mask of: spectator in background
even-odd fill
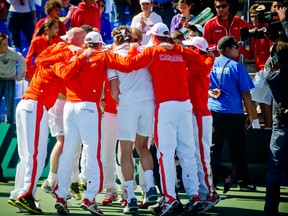
[[[33,60],[45,49],[49,46],[55,43],[57,43],[63,41],[58,35],[59,27],[58,29],[58,24],[57,20],[51,18],[47,18],[42,25],[37,31],[35,35],[35,38],[32,40],[31,45],[27,54],[26,59],[27,68],[26,69],[26,75],[25,79],[29,82],[32,78],[37,67],[33,64]]]
[[[150,30],[153,25],[157,23],[162,22],[162,18],[157,14],[150,9],[152,9],[152,5],[151,0],[140,0],[140,3],[142,12],[133,17],[131,25],[131,27],[135,27],[141,30],[143,35],[142,36],[142,45],[146,45],[149,41],[150,40],[150,36],[146,35],[146,32]]]
[[[154,1],[153,2],[153,11],[162,17],[163,23],[169,26],[171,25],[171,21],[174,15],[175,15],[172,3],[174,1],[170,0],[156,0]]]
[[[203,37],[204,31],[202,26],[198,24],[194,25],[190,25],[188,28],[188,33],[189,39],[190,39],[196,36]]]
[[[177,30],[173,32],[171,36],[172,39],[174,44],[182,45],[182,41],[184,40],[184,34],[180,31]]]
[[[98,5],[95,2],[95,0],[83,0],[83,2],[79,3],[77,8],[73,14],[71,18],[71,21],[70,26],[73,27],[79,27],[83,25],[89,25],[93,28],[99,32],[100,32],[100,13]]]
[[[24,57],[13,48],[8,47],[8,37],[6,34],[0,33],[0,99],[5,95],[5,100],[7,111],[7,123],[14,123],[14,103],[15,83],[15,79],[20,82],[25,76],[26,65]],[[18,72],[16,72],[16,62],[19,62]],[[1,106],[1,100],[0,101]]]
[[[131,18],[137,15],[137,14],[141,12],[141,9],[139,4],[139,0],[113,0],[113,4],[115,12],[115,22],[119,22],[123,25],[125,25],[127,21],[125,17],[126,17],[125,10],[126,12],[126,9],[127,5],[129,9],[129,13]],[[129,19],[128,21],[130,21]]]
[[[6,0],[10,5],[8,14],[7,23],[7,27],[11,37],[11,46],[14,47],[21,49],[21,39],[20,35],[21,31],[23,32],[29,45],[30,45],[32,38],[34,28],[37,22],[37,18],[36,13],[35,4],[34,0],[18,0],[20,1],[12,0]]]
[[[105,0],[98,0],[97,2],[100,13],[101,19],[101,28],[100,33],[104,42],[107,43],[111,41],[112,40],[111,33],[111,25],[109,19],[106,18],[103,14],[105,11],[106,7]]]
[[[46,2],[45,7],[45,12],[47,15],[47,17],[41,19],[37,22],[34,33],[33,37],[35,37],[35,35],[38,30],[42,25],[45,21],[45,20],[49,18],[56,19],[58,22],[58,29],[59,27],[58,35],[61,36],[66,34],[66,28],[65,24],[61,21],[59,20],[60,16],[60,13],[62,5],[60,0],[50,0]]]
[[[208,43],[210,48],[210,49],[214,49],[214,52],[215,56],[219,56],[219,54],[216,49],[218,41],[223,37],[226,36],[233,36],[238,41],[240,41],[240,28],[244,27],[251,28],[251,25],[245,21],[229,12],[230,6],[230,0],[214,0],[214,4],[216,9],[217,15],[213,18],[208,21],[207,22],[204,27],[204,37]]]
[[[194,17],[191,13],[192,8],[192,4],[191,0],[179,0],[178,3],[177,7],[179,11],[179,13],[175,15],[172,19],[170,27],[170,31],[171,35],[172,35],[174,31],[178,30],[182,32],[184,34],[184,38],[188,38],[188,28],[190,24],[189,23]]]
[[[141,31],[137,28],[135,27],[131,27],[131,38],[132,36],[131,42],[138,43],[140,46],[142,42],[142,37],[143,35]]]
[[[243,65],[234,60],[239,57],[239,50],[238,43],[233,36],[226,36],[218,41],[218,49],[221,56],[216,58],[210,75],[210,80],[209,101],[208,99],[209,108],[212,112],[214,130],[212,140],[213,145],[211,149],[212,152],[211,159],[213,174],[213,178],[219,177],[225,181],[223,193],[227,193],[232,184],[232,173],[229,168],[221,164],[221,160],[222,150],[226,138],[230,151],[232,163],[236,170],[237,183],[242,191],[256,191],[256,188],[250,181],[246,159],[246,145],[245,124],[243,116],[243,107],[242,100],[243,100],[253,128],[260,128],[259,122],[256,110],[251,99],[250,91],[254,86],[251,79]]]
[[[250,42],[249,51],[246,51],[243,47],[242,53],[244,57],[250,60],[255,59],[255,64],[256,74],[253,81],[255,88],[251,89],[251,96],[253,101],[260,105],[262,116],[263,114],[263,119],[265,127],[272,128],[272,110],[271,106],[272,102],[272,97],[271,92],[268,86],[265,82],[264,73],[264,67],[267,60],[270,54],[270,47],[272,42],[269,38],[265,38],[259,39],[251,36]],[[257,18],[257,13],[261,10],[265,10],[265,5],[253,4],[250,9],[250,14],[251,22],[255,30],[259,30],[263,27],[268,27],[268,23],[260,23]]]
[[[70,4],[70,0],[61,0],[62,5],[60,13],[60,19],[65,25],[67,30],[70,28],[70,24],[71,20],[70,20],[73,13],[76,9],[76,7],[74,5]]]

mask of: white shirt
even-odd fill
[[[140,13],[134,16],[132,20],[131,27],[135,27],[141,30],[143,38],[141,43],[142,45],[146,45],[149,41],[150,39],[150,35],[146,35],[146,32],[151,29],[151,28],[154,24],[162,22],[162,18],[157,14],[155,12],[151,12],[150,16],[146,19],[146,17],[144,20],[146,24],[146,25],[142,30],[142,27],[140,23],[141,17],[145,17],[143,16],[143,12]]]
[[[152,83],[151,76],[147,68],[143,68],[129,73],[125,73],[115,70],[109,69],[107,70],[108,76],[108,80],[119,79],[119,86],[120,92],[119,97],[120,101],[119,102],[119,106],[124,105],[130,104],[146,100],[155,100],[154,91]],[[122,56],[127,56],[129,49],[129,43],[125,43],[116,47],[114,50],[114,52]]]
[[[21,13],[27,13],[31,11],[36,11],[35,4],[35,0],[23,0],[24,4],[25,5],[21,5],[21,4],[20,0],[5,0],[10,4],[9,11]]]

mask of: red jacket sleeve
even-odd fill
[[[71,79],[78,71],[82,64],[86,62],[87,58],[82,54],[78,55],[80,56],[73,55],[70,51],[70,50],[65,52],[61,52],[63,60],[60,62],[56,63],[52,66],[51,67],[54,73],[58,76],[66,80]],[[66,62],[65,60],[66,58]]]

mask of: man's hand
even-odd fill
[[[140,45],[136,42],[134,43],[130,43],[130,48],[136,48],[137,49]]]
[[[215,56],[213,52],[209,51],[208,50],[207,57],[210,57],[215,58]]]
[[[284,8],[276,8],[276,11],[281,22],[282,21],[286,19],[286,13],[287,7],[282,7]]]
[[[210,89],[208,92],[208,93],[211,98],[218,99],[221,95],[221,90],[217,88],[215,89]]]
[[[163,48],[168,50],[172,50],[173,48],[173,44],[167,43],[168,42],[164,42],[158,45],[159,46]]]
[[[69,45],[68,48],[72,53],[73,51],[73,54],[79,54],[83,52],[83,49],[80,47],[73,45]]]
[[[82,54],[85,56],[86,56],[86,58],[90,57],[95,51],[94,49],[89,47],[90,48],[85,49]]]

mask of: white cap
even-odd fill
[[[150,30],[146,32],[146,35],[148,35],[152,34],[157,36],[168,37],[169,37],[169,30],[167,26],[168,25],[166,25],[163,23],[158,23],[154,25],[153,26]]]
[[[266,5],[259,5],[255,10],[258,12],[264,11],[266,9],[265,6]]]
[[[183,44],[187,46],[194,46],[198,49],[204,52],[207,52],[208,48],[208,42],[202,37],[194,36],[196,37],[190,38],[192,39],[182,41]]]
[[[151,3],[151,0],[140,0],[140,4],[145,3]]]
[[[99,43],[103,43],[102,37],[101,34],[97,33],[99,32],[92,31],[90,32],[85,36],[84,43],[87,44]]]
[[[189,26],[193,31],[194,29],[197,30],[202,33],[202,36],[204,34],[204,30],[202,26],[198,24],[193,25]]]

